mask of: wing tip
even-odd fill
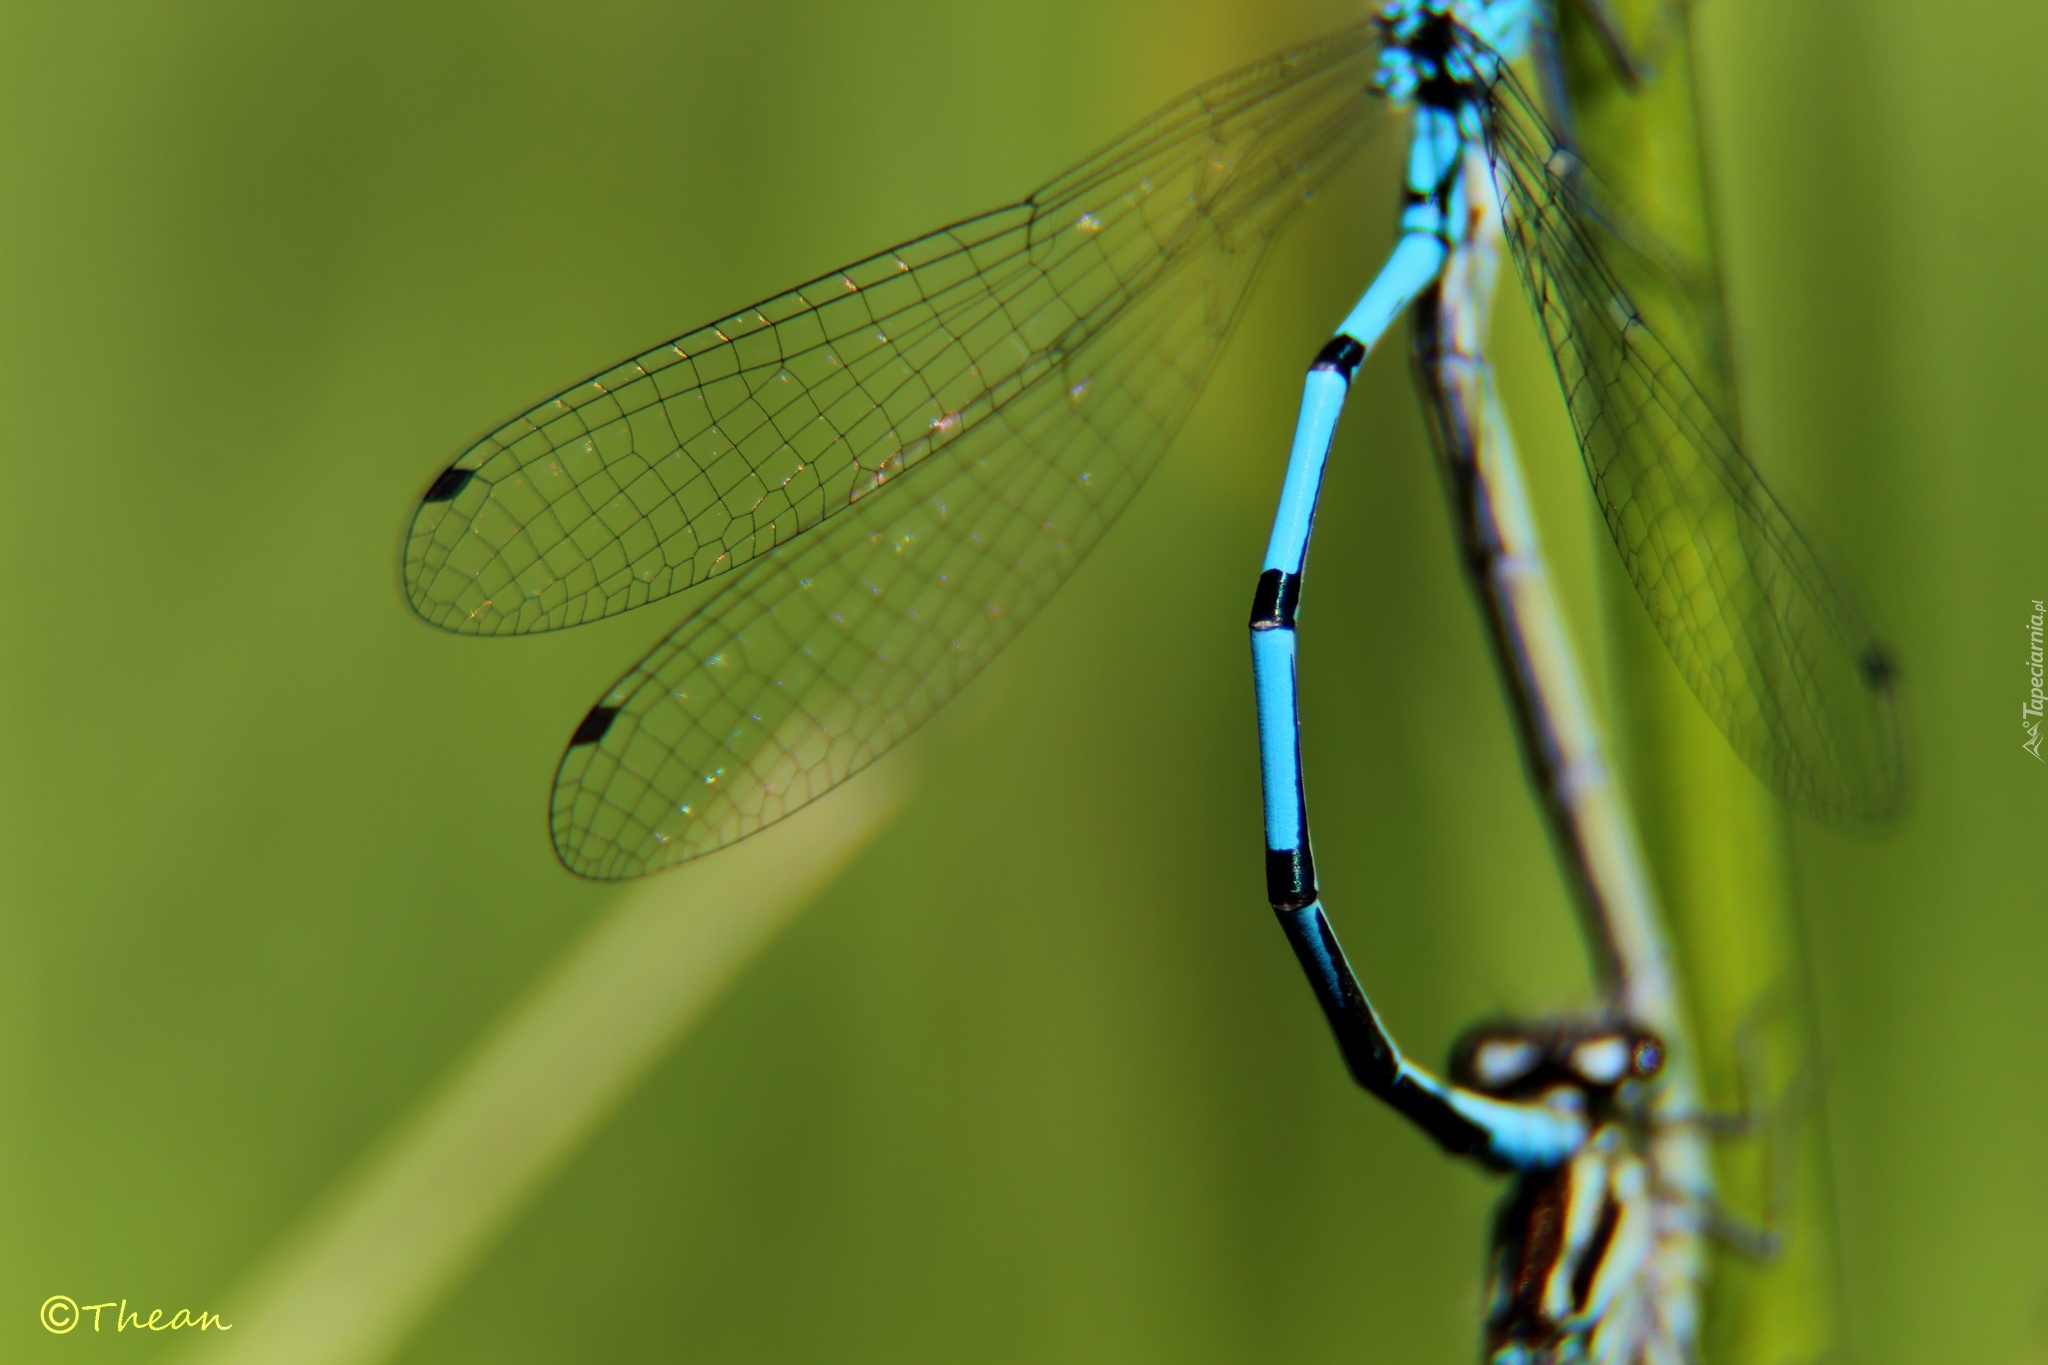
[[[456,462],[440,471],[421,495],[420,501],[421,507],[452,501],[464,490],[477,473],[477,469],[464,469]]]

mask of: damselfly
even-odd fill
[[[712,851],[775,821],[874,760],[978,673],[1072,571],[1148,474],[1212,369],[1270,246],[1301,204],[1394,113],[1412,112],[1415,134],[1402,245],[1315,372],[1259,603],[1271,883],[1308,968],[1376,1090],[1452,1147],[1524,1172],[1527,1191],[1557,1172],[1608,1162],[1579,1185],[1616,1193],[1636,1166],[1603,1157],[1671,1038],[1629,1000],[1596,1024],[1476,1042],[1450,1088],[1399,1061],[1315,911],[1293,731],[1291,622],[1317,478],[1342,391],[1368,343],[1461,252],[1476,191],[1499,199],[1507,236],[1553,348],[1593,484],[1627,569],[1687,681],[1740,754],[1787,799],[1823,815],[1880,816],[1898,801],[1900,762],[1886,657],[1734,441],[1715,386],[1701,387],[1636,303],[1686,302],[1670,266],[1608,211],[1508,67],[1546,12],[1527,0],[1396,0],[1383,15],[1204,85],[1024,200],[873,256],[623,362],[506,423],[443,469],[423,496],[405,545],[407,593],[422,617],[459,633],[530,633],[606,617],[703,584],[709,596],[590,709],[572,732],[553,786],[552,837],[564,865],[586,877],[633,877]],[[1564,1277],[1573,1293],[1613,1287],[1585,1242]],[[1690,1311],[1690,1289],[1626,1302]],[[1597,1199],[1587,1237],[1614,1243]],[[1592,1341],[1585,1322],[1559,1341]]]

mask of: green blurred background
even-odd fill
[[[560,637],[499,644],[442,637],[411,619],[395,588],[396,536],[414,493],[480,429],[597,365],[891,242],[1018,195],[1194,81],[1356,17],[1353,0],[1041,0],[521,6],[11,5],[0,11],[0,380],[12,456],[0,541],[6,698],[0,738],[0,1356],[160,1359],[171,1338],[45,1334],[35,1307],[55,1292],[237,1313],[236,1291],[622,893],[574,881],[550,857],[543,805],[558,746],[593,696],[672,621],[662,606]],[[1483,1230],[1496,1182],[1448,1161],[1350,1087],[1263,903],[1245,613],[1305,363],[1389,242],[1396,144],[1383,139],[1291,234],[1215,382],[1161,473],[1079,577],[934,736],[908,809],[513,1222],[399,1351],[402,1361],[1080,1359],[1471,1360]],[[1866,1362],[2021,1360],[2048,1349],[2048,1175],[2041,1160],[2048,773],[2019,751],[2028,604],[2048,592],[2041,389],[2048,153],[2035,110],[2048,11],[2022,0],[1708,1],[1699,16],[1725,247],[1757,458],[1878,604],[1904,659],[1917,731],[1918,805],[1885,843],[1796,829],[1793,864],[1820,1003],[1850,1346]],[[1473,1016],[1580,1002],[1585,970],[1453,550],[1399,348],[1362,379],[1325,494],[1302,677],[1324,891],[1380,1006],[1411,1050],[1432,1061]],[[1562,573],[1589,602],[1597,547],[1541,359],[1519,318],[1502,347]]]

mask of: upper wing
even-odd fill
[[[882,257],[878,284],[855,270],[826,282],[859,321],[797,356],[779,335],[737,402],[761,414],[756,448],[790,462],[796,481],[757,481],[746,495],[779,508],[694,567],[698,576],[755,560],[616,683],[576,730],[559,766],[551,809],[555,849],[570,870],[600,879],[640,875],[718,849],[781,818],[857,771],[923,721],[993,657],[1068,576],[1132,496],[1185,416],[1219,353],[1274,237],[1309,194],[1371,134],[1382,105],[1370,92],[1376,38],[1362,25],[1204,86],[1031,199]],[[675,554],[709,551],[677,509],[666,524],[635,511],[620,518],[654,576],[633,573],[625,536],[594,531],[620,586],[607,592],[581,544],[564,561],[591,584],[578,594],[551,568],[535,572],[540,595],[492,620],[575,621],[676,587]],[[628,483],[586,472],[582,483],[612,489],[607,506],[638,509],[629,490],[646,487],[653,508],[677,507],[655,466]],[[824,455],[799,455],[789,441],[830,413],[857,410],[865,427],[833,420]],[[794,315],[812,320],[830,308],[802,303]],[[697,434],[736,429],[724,419],[703,423]]]
[[[1701,704],[1746,763],[1786,801],[1820,818],[1851,821],[1885,819],[1904,803],[1905,768],[1891,657],[1740,448],[1725,383],[1704,393],[1688,367],[1712,374],[1719,338],[1659,335],[1657,327],[1683,329],[1702,312],[1670,265],[1646,255],[1612,226],[1618,215],[1598,202],[1588,176],[1557,145],[1526,93],[1505,68],[1493,91],[1488,147],[1511,248],[1550,345],[1589,476],[1622,560],[1671,655]]]
[[[865,259],[618,364],[514,418],[464,452],[431,483],[414,514],[404,548],[403,576],[413,609],[443,629],[479,634],[534,633],[613,615],[729,572],[856,506],[929,460],[971,464],[1013,438],[1020,425],[1002,410],[1058,385],[1079,351],[1120,330],[1135,301],[1204,253],[1251,250],[1369,131],[1379,104],[1368,93],[1377,52],[1376,30],[1364,23],[1205,84],[1026,199]]]

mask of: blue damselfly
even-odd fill
[[[1475,1034],[1447,1085],[1402,1062],[1343,961],[1317,903],[1301,792],[1292,685],[1294,617],[1321,466],[1351,374],[1403,306],[1425,294],[1444,357],[1475,357],[1491,284],[1487,232],[1503,230],[1554,353],[1590,477],[1626,568],[1684,677],[1736,750],[1779,793],[1810,812],[1849,819],[1881,817],[1898,803],[1902,776],[1887,657],[1737,445],[1726,385],[1694,379],[1702,349],[1667,340],[1693,307],[1681,278],[1599,190],[1509,66],[1550,30],[1554,15],[1531,0],[1397,0],[1381,15],[1204,85],[1025,199],[853,264],[618,364],[509,421],[442,470],[422,497],[405,545],[405,580],[415,610],[457,633],[512,634],[567,628],[707,584],[705,600],[592,707],[570,734],[551,801],[554,848],[572,872],[607,879],[653,872],[739,840],[831,788],[905,736],[979,671],[1068,576],[1149,473],[1212,369],[1270,246],[1304,201],[1394,113],[1414,124],[1401,245],[1315,366],[1254,618],[1266,789],[1269,890],[1361,1082],[1453,1149],[1521,1174],[1498,1240],[1511,1260],[1572,1190],[1580,1237],[1546,1263],[1570,1301],[1501,1299],[1490,1334],[1499,1359],[1563,1357],[1609,1331],[1639,1359],[1686,1358],[1698,1246],[1711,1194],[1682,1077],[1683,1028],[1651,916],[1625,907],[1641,896],[1626,833],[1561,748],[1545,791],[1596,933],[1612,1000],[1598,1019]],[[1513,460],[1484,381],[1461,390],[1450,365],[1435,413],[1440,433],[1463,421],[1475,466]],[[1518,682],[1528,734],[1571,715],[1532,670]],[[1691,1222],[1666,1239],[1638,1234],[1641,1211]]]

